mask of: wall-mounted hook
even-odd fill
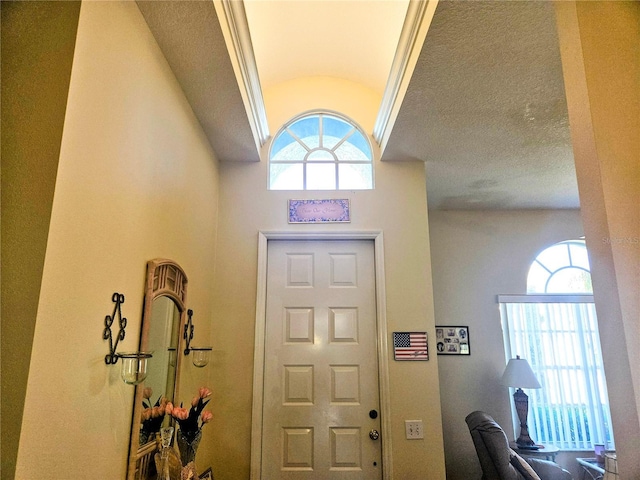
[[[188,318],[187,322],[184,326],[184,330],[183,337],[186,342],[186,346],[184,351],[184,355],[189,355],[190,351],[191,351],[190,347],[190,343],[193,338],[194,330],[194,326],[192,322],[193,309],[188,309],[187,312]]]
[[[112,314],[105,317],[105,327],[103,331],[103,339],[109,340],[109,352],[105,357],[105,363],[108,365],[117,363],[119,357],[116,353],[116,349],[119,341],[125,338],[125,331],[127,323],[127,319],[123,317],[122,318],[121,307],[125,300],[124,295],[116,292],[112,296],[112,300],[115,304],[114,309]],[[116,312],[118,316],[118,320],[119,330],[114,343],[111,328],[115,320]]]
[[[184,326],[183,338],[185,339],[185,345],[184,355],[189,355],[192,350],[194,353],[192,360],[193,365],[199,368],[206,366],[209,361],[212,348],[210,347],[191,347],[191,340],[193,339],[194,331],[194,327],[192,319],[193,314],[193,310],[189,309],[188,308],[187,313],[188,318],[187,322]]]
[[[121,307],[125,300],[124,294],[115,292],[112,296],[112,300],[115,304],[114,309],[112,314],[105,317],[103,335],[103,340],[109,340],[109,352],[105,357],[105,363],[108,365],[116,364],[119,358],[123,359],[121,375],[124,382],[135,385],[140,383],[147,377],[147,360],[153,356],[147,352],[138,352],[116,353],[116,351],[119,341],[125,339],[125,331],[127,323],[127,319],[122,316]],[[116,318],[117,313],[119,330],[115,338],[115,343],[111,328]]]

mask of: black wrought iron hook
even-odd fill
[[[125,300],[124,295],[116,292],[112,296],[112,300],[115,304],[114,309],[112,314],[105,317],[105,327],[103,331],[103,340],[109,340],[109,352],[105,357],[105,363],[108,365],[117,363],[119,357],[116,353],[117,346],[120,340],[125,339],[125,331],[127,323],[127,319],[123,317],[122,318],[121,307]],[[117,312],[119,329],[114,342],[111,327],[115,320],[116,314]]]
[[[193,339],[194,327],[192,320],[193,310],[188,308],[187,312],[188,318],[187,322],[184,326],[184,330],[183,337],[186,342],[186,347],[184,351],[184,355],[189,355],[191,350],[190,347],[191,340]]]

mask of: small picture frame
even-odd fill
[[[393,332],[394,361],[429,361],[428,349],[427,332]]]
[[[209,467],[203,472],[199,475],[199,480],[214,480],[214,479],[211,467]]]
[[[469,326],[436,326],[436,349],[438,355],[470,355],[470,349]]]

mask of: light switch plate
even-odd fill
[[[415,439],[424,439],[423,425],[422,420],[405,420],[406,439],[412,440]]]

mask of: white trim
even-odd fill
[[[373,136],[380,147],[380,156],[383,153],[392,130],[424,42],[429,27],[437,6],[438,0],[410,0],[402,29],[383,96],[380,109],[374,125]]]
[[[381,231],[345,232],[328,233],[300,232],[259,232],[258,234],[258,259],[254,363],[251,452],[251,480],[261,480],[261,474],[263,406],[264,392],[263,378],[265,346],[267,269],[267,256],[268,240],[374,240],[374,249],[378,342],[378,369],[380,397],[382,448],[382,466],[383,480],[393,479],[391,432],[390,385],[389,383],[387,333],[385,275],[384,268],[384,252],[383,235]]]
[[[251,467],[250,480],[259,480],[261,476],[262,436],[262,426],[264,391],[263,379],[265,344],[266,295],[267,273],[267,236],[259,231],[258,238],[258,255],[256,309],[255,336],[254,341],[254,367],[253,390],[252,423],[251,446]]]
[[[252,45],[249,28],[243,0],[216,0],[214,3],[225,38],[229,52],[235,55],[236,62],[232,62],[242,97],[245,104],[254,138],[259,149],[265,144],[269,136],[269,130],[257,66]]]
[[[590,294],[533,294],[531,295],[498,295],[497,299],[499,303],[594,303],[594,297]]]
[[[384,245],[382,232],[378,232],[374,239],[375,270],[376,280],[376,305],[377,309],[379,380],[381,419],[383,480],[392,480],[393,474],[392,451],[390,389],[388,364],[389,360],[387,341],[386,294],[384,260]]]

